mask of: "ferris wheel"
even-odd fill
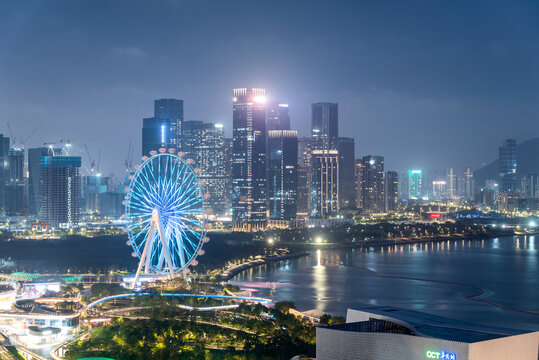
[[[194,170],[173,150],[160,149],[159,153],[154,151],[150,157],[143,157],[143,162],[137,169],[132,177],[126,196],[125,207],[127,233],[129,238],[128,243],[134,249],[133,256],[141,258],[133,284],[135,288],[141,272],[148,274],[163,275],[172,277],[186,271],[188,266],[197,264],[196,256],[203,254],[202,245],[209,240],[205,235],[205,213],[203,192]]]

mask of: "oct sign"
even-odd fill
[[[430,351],[430,350],[426,352],[426,357],[429,359],[451,360],[456,360],[456,356],[454,353],[450,353],[444,350],[438,351]]]

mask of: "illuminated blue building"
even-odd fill
[[[408,198],[411,199],[418,199],[421,197],[422,189],[422,171],[420,170],[415,169],[413,170],[409,170],[408,173]]]

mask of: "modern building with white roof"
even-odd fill
[[[539,338],[539,331],[499,328],[465,322],[414,311],[385,306],[377,306],[357,309],[349,309],[347,313],[347,322],[343,324],[317,328],[316,360],[429,360],[433,359],[452,360],[538,360]]]

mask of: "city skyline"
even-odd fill
[[[335,8],[325,9],[319,1],[306,6],[298,2],[281,6],[239,2],[226,6],[209,2],[171,1],[151,6],[135,2],[130,18],[121,18],[122,4],[96,2],[78,7],[65,2],[51,2],[47,7],[24,4],[0,5],[6,9],[0,13],[4,47],[0,54],[0,118],[0,133],[10,136],[5,121],[11,122],[15,138],[24,139],[37,127],[42,126],[25,147],[36,147],[52,140],[69,138],[85,139],[94,155],[100,150],[105,154],[101,166],[102,173],[121,173],[129,142],[134,144],[136,154],[141,152],[138,141],[140,119],[152,116],[151,101],[161,98],[177,98],[185,101],[185,119],[223,123],[227,138],[232,134],[232,114],[229,95],[232,88],[250,86],[268,89],[268,99],[289,104],[291,128],[298,130],[300,137],[310,134],[310,107],[313,102],[338,102],[342,134],[355,138],[356,158],[370,153],[383,154],[389,169],[471,167],[476,169],[495,160],[495,151],[504,138],[515,138],[520,143],[539,133],[535,100],[538,51],[532,34],[537,33],[537,24],[528,16],[536,11],[536,3],[514,8],[495,1],[489,7],[470,4],[409,4],[401,8],[397,2],[385,15],[381,5],[339,3]],[[264,20],[248,34],[242,32],[243,24],[253,24],[240,15],[264,11]],[[150,30],[144,25],[146,16],[152,18],[162,16],[160,25]],[[283,27],[278,29],[268,25],[278,17]],[[189,19],[200,13],[208,13],[195,24]],[[507,10],[518,20],[518,26],[505,16]],[[502,125],[508,121],[517,122],[510,130]],[[325,22],[317,22],[326,12],[330,15]],[[237,50],[230,52],[226,46],[237,44]],[[235,61],[240,55],[245,58],[241,65]],[[321,56],[312,56],[322,45]],[[203,40],[209,42],[202,50],[199,45]],[[268,56],[267,47],[274,49]]]

